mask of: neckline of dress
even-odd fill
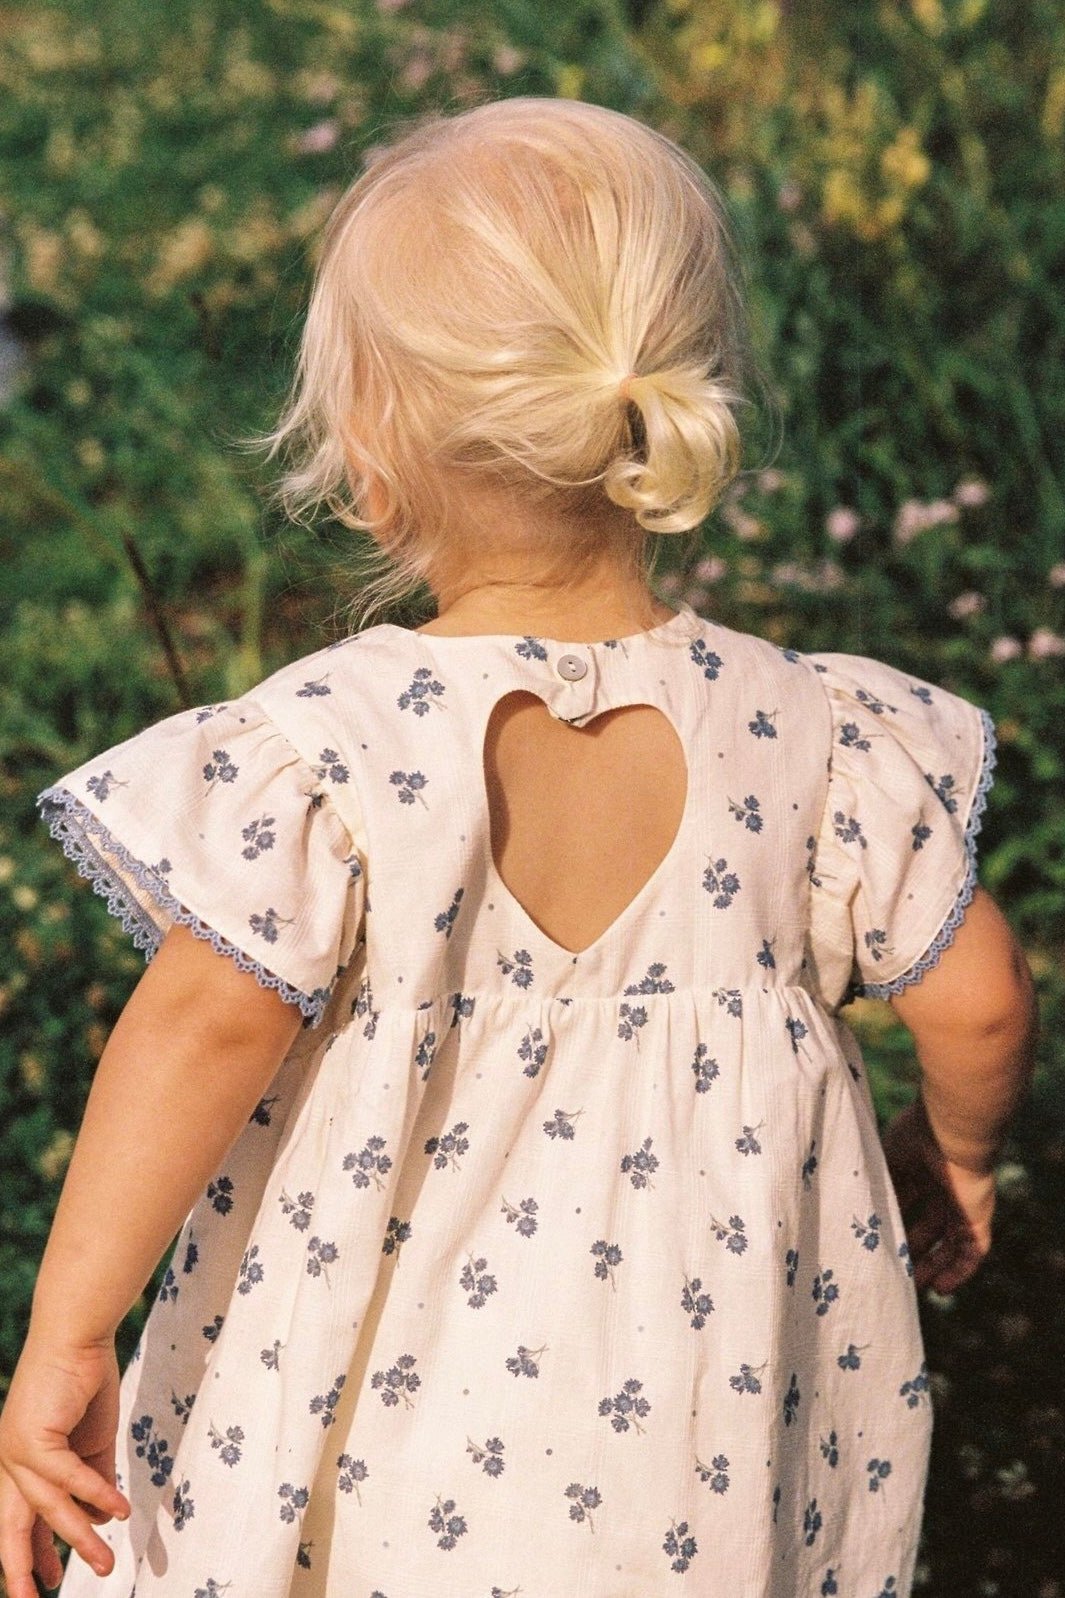
[[[497,643],[513,645],[530,639],[560,650],[611,649],[621,646],[627,648],[637,642],[664,639],[674,634],[694,633],[698,628],[713,625],[698,615],[686,601],[679,601],[676,614],[651,628],[632,633],[594,640],[563,639],[535,633],[481,633],[459,634],[429,633],[417,629],[394,626],[393,630],[401,631],[410,636],[436,643],[455,644]]]

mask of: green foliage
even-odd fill
[[[59,773],[183,704],[221,700],[331,637],[349,585],[347,533],[283,528],[265,505],[263,469],[236,442],[272,422],[288,377],[318,229],[364,154],[406,116],[506,93],[575,95],[641,115],[692,149],[724,189],[746,258],[755,346],[779,414],[751,421],[746,470],[689,550],[662,543],[661,591],[785,645],[871,653],[988,706],[999,728],[999,763],[981,840],[981,876],[1025,939],[1044,995],[1044,1044],[1036,1094],[1010,1153],[1032,1184],[1059,1182],[1065,1134],[1065,782],[1065,387],[1063,345],[1065,22],[1052,0],[918,0],[787,7],[764,0],[631,0],[627,25],[612,0],[547,7],[510,0],[490,10],[467,0],[64,0],[0,17],[0,255],[23,367],[0,412],[0,790],[5,801],[0,830],[0,1155],[5,1175],[0,1254],[0,1371],[10,1370],[22,1336],[34,1274],[95,1062],[142,962],[33,820],[32,796]],[[907,1101],[915,1075],[908,1039],[882,1005],[853,1007],[882,1116]],[[957,1295],[966,1338],[1009,1299],[1010,1263]],[[932,1501],[928,1556],[951,1590],[977,1590],[970,1565],[963,1580]],[[1042,1279],[1053,1273],[1059,1213],[1044,1203],[1024,1260]],[[121,1334],[129,1356],[153,1287]],[[1007,1224],[1022,1230],[1023,1184],[1006,1203]],[[929,1329],[933,1358],[950,1359],[950,1334]],[[1036,1354],[1048,1368],[1062,1351],[1047,1335]]]

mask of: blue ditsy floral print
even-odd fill
[[[637,983],[631,984],[624,989],[626,995],[665,993],[675,992],[674,985],[666,974],[667,968],[663,962],[653,962],[648,968],[645,976]]]
[[[281,1520],[290,1523],[295,1522],[300,1511],[305,1508],[309,1500],[309,1491],[307,1487],[294,1487],[291,1483],[285,1482],[278,1487],[278,1496],[282,1501],[278,1512]]]
[[[456,1507],[455,1500],[449,1498],[442,1501],[438,1496],[428,1522],[431,1530],[440,1534],[437,1538],[437,1546],[448,1551],[456,1546],[459,1537],[466,1534],[468,1528],[464,1516],[455,1513]]]
[[[212,1448],[216,1450],[222,1463],[231,1468],[238,1464],[242,1456],[241,1445],[244,1441],[244,1430],[238,1425],[233,1425],[226,1428],[223,1434],[213,1422],[209,1425],[209,1436]]]
[[[546,1344],[535,1350],[519,1345],[518,1349],[516,1354],[507,1358],[505,1362],[506,1369],[515,1376],[522,1375],[530,1379],[537,1379],[540,1373],[539,1360],[545,1351]]]
[[[736,1392],[742,1394],[760,1394],[762,1390],[761,1374],[765,1370],[767,1361],[756,1368],[747,1363],[741,1363],[738,1372],[730,1376],[729,1385]]]
[[[424,808],[428,808],[423,794],[429,779],[420,771],[407,772],[396,770],[391,773],[389,781],[397,790],[397,797],[402,804],[411,805],[418,801]]]
[[[469,1138],[465,1135],[469,1129],[468,1122],[456,1122],[449,1132],[429,1138],[424,1145],[425,1152],[434,1156],[433,1163],[437,1169],[443,1169],[450,1165],[453,1170],[461,1169],[461,1159],[469,1149]]]
[[[641,1005],[637,1006],[622,1003],[620,1007],[617,1033],[618,1037],[627,1041],[635,1041],[638,1049],[640,1030],[647,1025],[649,1014],[647,1008]]]
[[[489,1437],[483,1445],[476,1444],[472,1439],[467,1438],[467,1449],[471,1456],[474,1464],[480,1465],[484,1473],[491,1477],[499,1477],[506,1467],[503,1457],[505,1445],[499,1437]]]
[[[518,949],[511,957],[501,953],[497,953],[497,963],[504,976],[509,976],[514,985],[525,990],[532,986],[534,977],[532,957],[527,949]]]
[[[413,1234],[413,1228],[410,1220],[404,1220],[394,1215],[389,1217],[385,1235],[382,1245],[382,1252],[386,1254],[398,1254],[403,1244],[407,1242]]]
[[[617,1286],[615,1270],[623,1260],[623,1252],[617,1243],[607,1243],[605,1239],[599,1239],[592,1246],[590,1251],[596,1258],[594,1273],[597,1278],[610,1281],[612,1287],[616,1292]]]
[[[707,1045],[700,1042],[696,1047],[691,1067],[695,1080],[695,1091],[703,1095],[710,1090],[712,1083],[720,1076],[720,1068],[717,1061],[709,1056]]]
[[[144,1415],[130,1426],[131,1435],[135,1442],[135,1455],[145,1460],[150,1469],[152,1484],[162,1487],[169,1481],[174,1462],[168,1441],[157,1433],[152,1415]]]
[[[755,713],[754,717],[748,724],[748,730],[755,738],[764,739],[776,739],[778,735],[775,722],[778,711],[768,712],[758,709]]]
[[[714,1303],[709,1294],[703,1290],[702,1278],[696,1277],[690,1280],[686,1276],[681,1296],[681,1306],[690,1317],[690,1323],[693,1329],[701,1331],[706,1324],[707,1316],[714,1311]]]
[[[383,1189],[387,1176],[393,1165],[392,1157],[384,1152],[388,1141],[380,1135],[370,1135],[360,1151],[346,1153],[342,1162],[342,1169],[351,1173],[351,1179],[356,1188],[367,1188],[372,1181],[378,1191]]]
[[[569,1517],[574,1521],[587,1524],[594,1533],[594,1522],[592,1518],[592,1511],[598,1508],[602,1501],[598,1488],[585,1486],[575,1482],[567,1486],[564,1495],[572,1501],[569,1508]]]
[[[662,1546],[667,1555],[671,1556],[670,1568],[674,1571],[680,1573],[687,1571],[698,1549],[697,1541],[690,1533],[688,1522],[683,1520],[679,1523],[672,1521]]]
[[[629,1378],[612,1398],[608,1395],[600,1400],[598,1411],[599,1415],[609,1417],[611,1425],[615,1432],[628,1432],[631,1428],[634,1432],[642,1433],[644,1429],[639,1422],[650,1414],[650,1402],[642,1393],[643,1382],[636,1378]]]
[[[905,1399],[908,1408],[914,1409],[929,1402],[930,1382],[926,1364],[923,1360],[918,1373],[901,1384],[899,1390],[899,1395]]]
[[[319,1416],[323,1427],[329,1427],[336,1421],[334,1412],[346,1380],[346,1373],[340,1373],[335,1378],[333,1384],[327,1393],[315,1395],[310,1401],[308,1407],[309,1413]]]
[[[736,1139],[734,1145],[738,1152],[745,1156],[756,1156],[762,1154],[762,1147],[756,1134],[761,1130],[762,1122],[755,1126],[743,1125],[741,1135]]]
[[[347,1452],[342,1452],[337,1459],[338,1473],[337,1486],[339,1491],[349,1494],[354,1494],[358,1503],[362,1502],[359,1484],[368,1479],[369,1472],[364,1459],[355,1460]]]
[[[238,767],[225,749],[215,749],[212,754],[211,760],[203,765],[203,775],[209,791],[219,784],[232,784],[240,773]]]
[[[730,870],[726,859],[720,858],[708,863],[703,873],[703,886],[713,897],[712,901],[715,908],[726,909],[731,906],[741,887],[739,876],[735,872]]]
[[[183,1479],[175,1489],[172,1497],[173,1525],[175,1531],[183,1531],[195,1513],[195,1504],[191,1494],[191,1485],[189,1479]]]
[[[246,842],[241,852],[243,859],[256,860],[263,854],[274,848],[276,842],[275,817],[264,815],[254,819],[241,829],[241,837]]]
[[[538,1075],[547,1058],[548,1046],[544,1039],[544,1035],[540,1027],[528,1027],[517,1051],[518,1059],[523,1062],[523,1074],[532,1077]]]
[[[706,641],[701,639],[692,643],[690,647],[690,656],[695,665],[700,668],[704,677],[709,681],[716,681],[723,666],[723,660],[719,655],[707,646]]]
[[[730,1486],[729,1465],[728,1457],[723,1454],[717,1454],[712,1458],[709,1467],[697,1461],[696,1468],[701,1480],[709,1484],[711,1491],[719,1495],[727,1494]]]
[[[429,713],[431,706],[440,704],[445,691],[445,684],[435,679],[430,668],[420,667],[414,671],[409,687],[400,694],[397,701],[398,707],[402,710],[411,709],[416,717],[423,717]]]
[[[790,651],[684,612],[658,630],[595,644],[523,636],[451,637],[376,626],[283,669],[244,697],[181,712],[94,758],[41,796],[46,820],[148,953],[180,922],[300,1010],[304,1026],[184,1223],[121,1388],[116,1475],[135,1502],[130,1522],[109,1524],[119,1598],[254,1598],[269,1588],[298,1598],[515,1597],[540,1591],[745,1591],[757,1569],[781,1597],[910,1598],[933,1412],[904,1227],[887,1174],[857,1043],[839,1017],[855,993],[886,997],[919,980],[951,940],[950,917],[974,882],[974,838],[989,783],[994,731],[980,709],[868,657]],[[577,730],[616,708],[651,704],[677,729],[690,778],[683,826],[633,902],[581,950],[556,942],[504,884],[495,861],[482,751],[494,705],[523,689]],[[96,1598],[98,1579],[72,1552],[61,1598]],[[559,771],[551,799],[595,803]],[[590,666],[565,681],[555,664],[571,650]],[[644,779],[636,748],[616,780]]]
[[[840,1288],[834,1277],[834,1271],[829,1268],[815,1274],[811,1291],[816,1306],[816,1314],[821,1317],[827,1314],[830,1308],[840,1297]]]
[[[529,1196],[521,1200],[518,1205],[511,1204],[504,1195],[501,1200],[501,1210],[508,1224],[512,1224],[516,1235],[530,1238],[535,1235],[538,1226],[537,1213],[539,1207],[534,1197]]]
[[[737,821],[743,823],[747,830],[757,833],[762,831],[764,823],[764,818],[761,812],[760,803],[757,797],[753,795],[747,795],[741,804],[730,798],[728,802],[729,810]]]
[[[483,1256],[476,1259],[470,1254],[459,1276],[459,1283],[468,1296],[466,1302],[472,1308],[479,1308],[484,1306],[489,1296],[497,1292],[497,1282],[495,1276],[487,1271],[487,1259]]]
[[[652,1150],[653,1140],[649,1135],[634,1153],[624,1155],[620,1163],[621,1172],[628,1174],[633,1187],[639,1189],[649,1189],[654,1187],[652,1176],[659,1166],[659,1160]]]
[[[388,1407],[397,1405],[402,1400],[409,1408],[413,1401],[410,1395],[417,1391],[421,1384],[421,1378],[414,1370],[416,1356],[406,1353],[399,1356],[394,1365],[387,1369],[374,1372],[371,1378],[371,1388],[379,1390],[383,1404]]]
[[[880,1217],[875,1213],[871,1213],[863,1223],[856,1216],[852,1219],[851,1228],[855,1236],[866,1250],[873,1251],[879,1246],[881,1222]]]

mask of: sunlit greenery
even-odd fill
[[[510,93],[577,96],[639,115],[690,147],[725,192],[745,260],[757,355],[772,401],[751,417],[745,471],[690,551],[665,542],[658,566],[663,593],[786,645],[874,654],[988,707],[999,730],[999,766],[980,841],[981,875],[1021,934],[1040,982],[1045,1024],[1037,1091],[1008,1151],[997,1254],[952,1303],[924,1307],[939,1419],[919,1589],[935,1595],[1065,1596],[1046,1526],[1062,1409],[1044,1388],[1065,1353],[1046,1308],[1065,1275],[1060,1237],[1065,1140],[1065,393],[1065,18],[1053,0],[850,0],[678,0],[482,6],[470,0],[68,0],[0,13],[0,277],[21,362],[0,409],[0,938],[0,1155],[4,1170],[0,1266],[0,1389],[20,1344],[35,1269],[96,1058],[142,963],[33,820],[33,794],[59,773],[182,704],[220,700],[332,637],[348,589],[347,532],[285,528],[265,506],[266,473],[236,442],[272,421],[288,377],[318,228],[364,152],[410,114]],[[866,1044],[882,1114],[906,1100],[915,1076],[908,1040],[885,1005],[859,1002],[848,1014]],[[148,1298],[122,1329],[128,1355]]]

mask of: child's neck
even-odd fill
[[[600,571],[562,586],[519,580],[472,581],[440,592],[437,617],[417,630],[442,635],[513,634],[552,638],[574,642],[592,642],[646,630],[669,620],[676,612],[656,598],[644,580],[614,571]]]

